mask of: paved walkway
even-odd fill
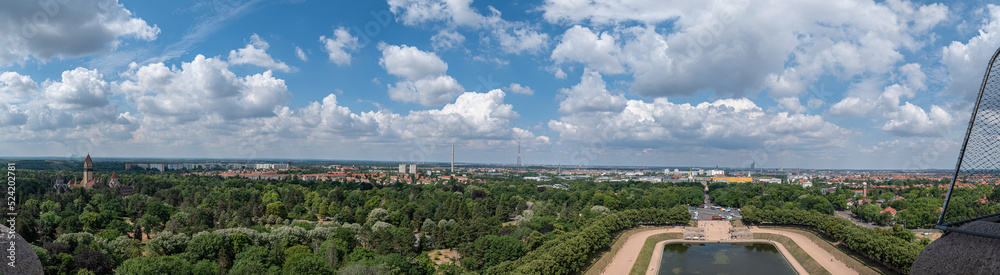
[[[625,243],[612,260],[605,268],[603,274],[628,274],[631,270],[638,255],[647,238],[654,235],[666,233],[683,233],[682,227],[674,227],[674,228],[643,231],[630,236]]]
[[[715,241],[726,240],[730,239],[729,231],[732,227],[731,223],[727,220],[717,220],[713,221],[699,221],[698,223],[699,227],[705,229],[705,237],[707,241]]]
[[[750,229],[754,233],[766,233],[782,235],[790,238],[801,248],[823,267],[832,274],[858,274],[858,272],[850,268],[842,262],[837,259],[831,254],[822,248],[807,237],[797,233],[788,231],[767,229],[762,229],[754,227]]]

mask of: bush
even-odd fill
[[[159,255],[170,255],[179,253],[185,250],[190,239],[187,234],[181,233],[176,234],[167,230],[158,234],[147,243],[147,249],[154,254]]]
[[[48,250],[44,249],[44,248],[33,245],[30,245],[38,257],[42,265],[47,265],[51,257]]]
[[[608,214],[610,213],[610,209],[604,206],[596,205],[590,208],[591,211],[596,212],[603,214]]]
[[[213,260],[217,258],[219,251],[226,248],[227,243],[225,239],[218,235],[210,233],[199,233],[191,240],[187,247],[187,252],[189,253],[193,260],[211,259]]]
[[[298,254],[297,257],[293,257],[289,260],[285,262],[283,269],[284,274],[328,274],[332,273],[327,268],[326,263],[319,257],[311,253],[304,254]]]
[[[109,240],[113,240],[120,236],[121,236],[121,232],[116,229],[106,229],[101,231],[100,231],[96,236]]]
[[[243,251],[239,253],[235,256],[235,261],[238,263],[243,261],[255,263],[259,263],[265,269],[270,266],[274,264],[274,260],[271,256],[270,251],[266,248],[258,246],[250,246]]]
[[[190,274],[191,266],[189,262],[177,256],[156,256],[152,257],[140,257],[127,260],[117,269],[117,274],[122,275],[129,275],[134,274],[138,275],[147,274],[172,274],[185,275]]]
[[[214,275],[219,274],[220,266],[213,261],[207,260],[200,260],[196,264],[192,266],[191,275]]]
[[[107,256],[100,252],[85,247],[81,252],[73,257],[73,261],[78,269],[85,269],[97,274],[112,274],[112,266]]]
[[[293,226],[300,227],[306,230],[312,230],[316,227],[311,223],[303,221],[297,221],[299,222],[294,222],[290,225]]]

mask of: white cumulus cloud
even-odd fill
[[[359,48],[358,38],[353,36],[344,27],[340,27],[334,31],[334,36],[332,37],[320,36],[319,40],[324,46],[325,51],[329,54],[329,60],[338,65],[350,65],[352,56],[348,51],[355,50]]]
[[[576,113],[549,121],[548,127],[559,133],[561,140],[588,144],[599,142],[605,146],[617,148],[633,147],[658,149],[667,148],[691,148],[688,150],[715,149],[731,153],[747,150],[770,150],[773,155],[785,150],[796,151],[803,154],[819,155],[824,150],[846,146],[850,132],[824,120],[821,116],[789,113],[785,112],[773,113],[764,111],[753,102],[746,98],[721,100],[700,103],[696,105],[672,103],[665,98],[656,98],[651,102],[630,99],[624,108],[615,112]]]
[[[405,45],[392,45],[380,43],[378,47],[383,52],[379,63],[388,73],[403,78],[398,83],[386,85],[391,99],[402,102],[418,102],[425,106],[440,105],[451,101],[458,94],[465,90],[454,78],[445,74],[449,65],[434,53],[422,51],[418,48]]]
[[[557,64],[570,61],[580,62],[590,68],[605,74],[616,74],[623,73],[625,69],[621,63],[620,57],[621,53],[620,47],[616,42],[616,38],[607,32],[602,33],[598,35],[588,28],[577,25],[565,31],[562,36],[561,41],[552,52],[551,57]]]
[[[556,63],[568,61],[580,62],[605,74],[627,72],[633,77],[629,92],[645,96],[687,96],[703,90],[711,90],[722,96],[741,96],[749,91],[765,90],[774,98],[797,96],[824,75],[845,79],[872,74],[884,74],[893,70],[904,58],[902,51],[914,51],[933,41],[931,30],[945,19],[949,8],[940,4],[919,5],[901,1],[877,2],[857,0],[837,2],[815,0],[791,1],[770,0],[761,2],[729,1],[599,1],[551,0],[540,7],[549,23],[568,24],[590,23],[590,28],[574,26],[567,30],[552,57]],[[672,28],[664,29],[654,27],[669,21]]]
[[[964,97],[968,101],[974,101],[977,96],[986,70],[987,62],[1000,44],[1000,6],[990,4],[986,6],[987,17],[979,27],[977,36],[973,37],[966,42],[952,41],[949,45],[942,48],[942,56],[941,61],[946,67],[951,80],[945,90]]]
[[[103,80],[103,76],[95,70],[88,70],[84,68],[77,68],[70,71],[64,71],[62,74],[62,81],[58,82],[45,82],[43,92],[49,102],[48,106],[57,109],[85,110],[86,109],[103,107],[109,104],[108,97],[110,93],[110,87],[108,83]]]
[[[522,85],[518,83],[512,83],[508,85],[506,89],[514,93],[519,94],[525,94],[530,95],[534,94],[534,90],[531,88],[527,86]]]
[[[861,92],[846,96],[840,101],[830,106],[830,114],[835,115],[866,116],[875,116],[884,120],[881,130],[899,136],[940,136],[956,122],[948,111],[937,105],[930,105],[929,112],[904,99],[914,98],[918,92],[926,89],[925,76],[920,65],[915,63],[909,63],[897,68],[901,76],[897,83],[884,87],[880,94],[872,96]]]
[[[180,121],[192,121],[206,119],[212,116],[218,116],[226,120],[260,117],[274,116],[277,108],[287,100],[290,96],[284,81],[273,77],[270,71],[258,74],[239,77],[229,70],[227,63],[215,58],[207,58],[199,54],[190,62],[183,63],[180,68],[169,68],[162,63],[153,63],[138,68],[130,78],[120,84],[120,88],[131,99],[135,101],[139,111],[146,115],[165,117]]]
[[[564,88],[559,90],[560,96],[566,96],[560,103],[559,111],[565,113],[592,112],[617,112],[622,110],[626,105],[626,100],[624,96],[620,94],[613,94],[606,89],[606,84],[599,73],[588,69],[582,75],[580,83],[568,89]]]
[[[303,50],[299,47],[295,47],[295,53],[298,58],[302,61],[308,61],[308,57],[305,51]]]
[[[463,87],[452,77],[445,75],[427,77],[415,80],[406,80],[388,85],[388,93],[391,99],[402,102],[416,102],[425,106],[429,106],[440,105],[451,101],[457,93],[463,91]]]
[[[144,40],[154,40],[161,30],[155,25],[151,26],[143,19],[134,17],[132,13],[116,0],[53,1],[0,1],[0,65],[26,61],[30,56],[45,62],[54,58],[72,58],[113,51],[122,43],[121,39],[129,37]]]
[[[20,74],[16,72],[3,72],[0,76],[0,97],[4,101],[10,103],[18,103],[26,100],[38,90],[37,83],[32,80],[30,76]]]
[[[382,57],[379,63],[388,73],[411,80],[419,79],[434,76],[442,75],[448,70],[448,65],[439,57],[435,53],[422,51],[415,47],[404,45],[391,45],[382,43],[378,46],[382,53]]]
[[[292,71],[293,68],[281,61],[274,59],[265,51],[270,47],[268,43],[260,38],[260,36],[255,33],[250,37],[250,43],[243,48],[230,51],[228,58],[228,62],[233,65],[248,64],[269,69],[287,72]]]
[[[428,1],[416,0],[389,0],[390,11],[397,16],[397,20],[408,26],[419,26],[431,23],[443,23],[447,29],[461,27],[473,30],[481,30],[490,36],[483,36],[482,42],[491,43],[495,41],[503,52],[513,54],[532,53],[530,54],[540,53],[548,44],[549,35],[540,31],[538,26],[522,21],[510,21],[502,19],[500,11],[492,6],[488,7],[491,13],[487,16],[482,15],[475,9],[471,7],[472,0],[432,0]],[[446,33],[442,28],[432,40],[436,48],[445,49],[441,46],[452,45],[451,42],[461,42],[453,30]],[[439,36],[447,33],[450,37]]]
[[[438,33],[431,37],[432,46],[433,46],[435,50],[442,50],[460,46],[465,41],[465,37],[461,34],[456,31],[452,30],[440,30]]]

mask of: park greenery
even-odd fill
[[[549,182],[567,185],[569,190],[541,187],[538,183],[510,177],[494,177],[473,183],[453,182],[433,185],[390,184],[384,186],[342,181],[262,180],[186,175],[180,172],[118,171],[121,182],[135,186],[135,193],[127,196],[112,188],[74,188],[59,194],[52,187],[58,171],[25,169],[20,171],[19,196],[22,202],[16,229],[32,245],[49,274],[465,274],[565,274],[577,271],[602,248],[607,247],[617,231],[642,224],[686,223],[689,218],[686,206],[703,202],[702,186],[696,183],[596,182],[582,180]],[[455,249],[461,254],[457,262],[435,266],[434,249]],[[65,179],[80,179],[80,173],[63,172]]]

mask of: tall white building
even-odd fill
[[[406,164],[399,164],[398,173],[403,174],[407,173],[406,172]]]
[[[257,169],[286,169],[290,168],[288,164],[286,163],[256,163],[258,164],[254,164],[254,168]]]
[[[156,169],[162,172],[163,171],[166,169],[166,165],[164,164],[149,164],[149,168],[154,169]]]
[[[417,172],[417,165],[415,164],[410,164],[409,167],[409,173],[414,174],[418,173]]]

